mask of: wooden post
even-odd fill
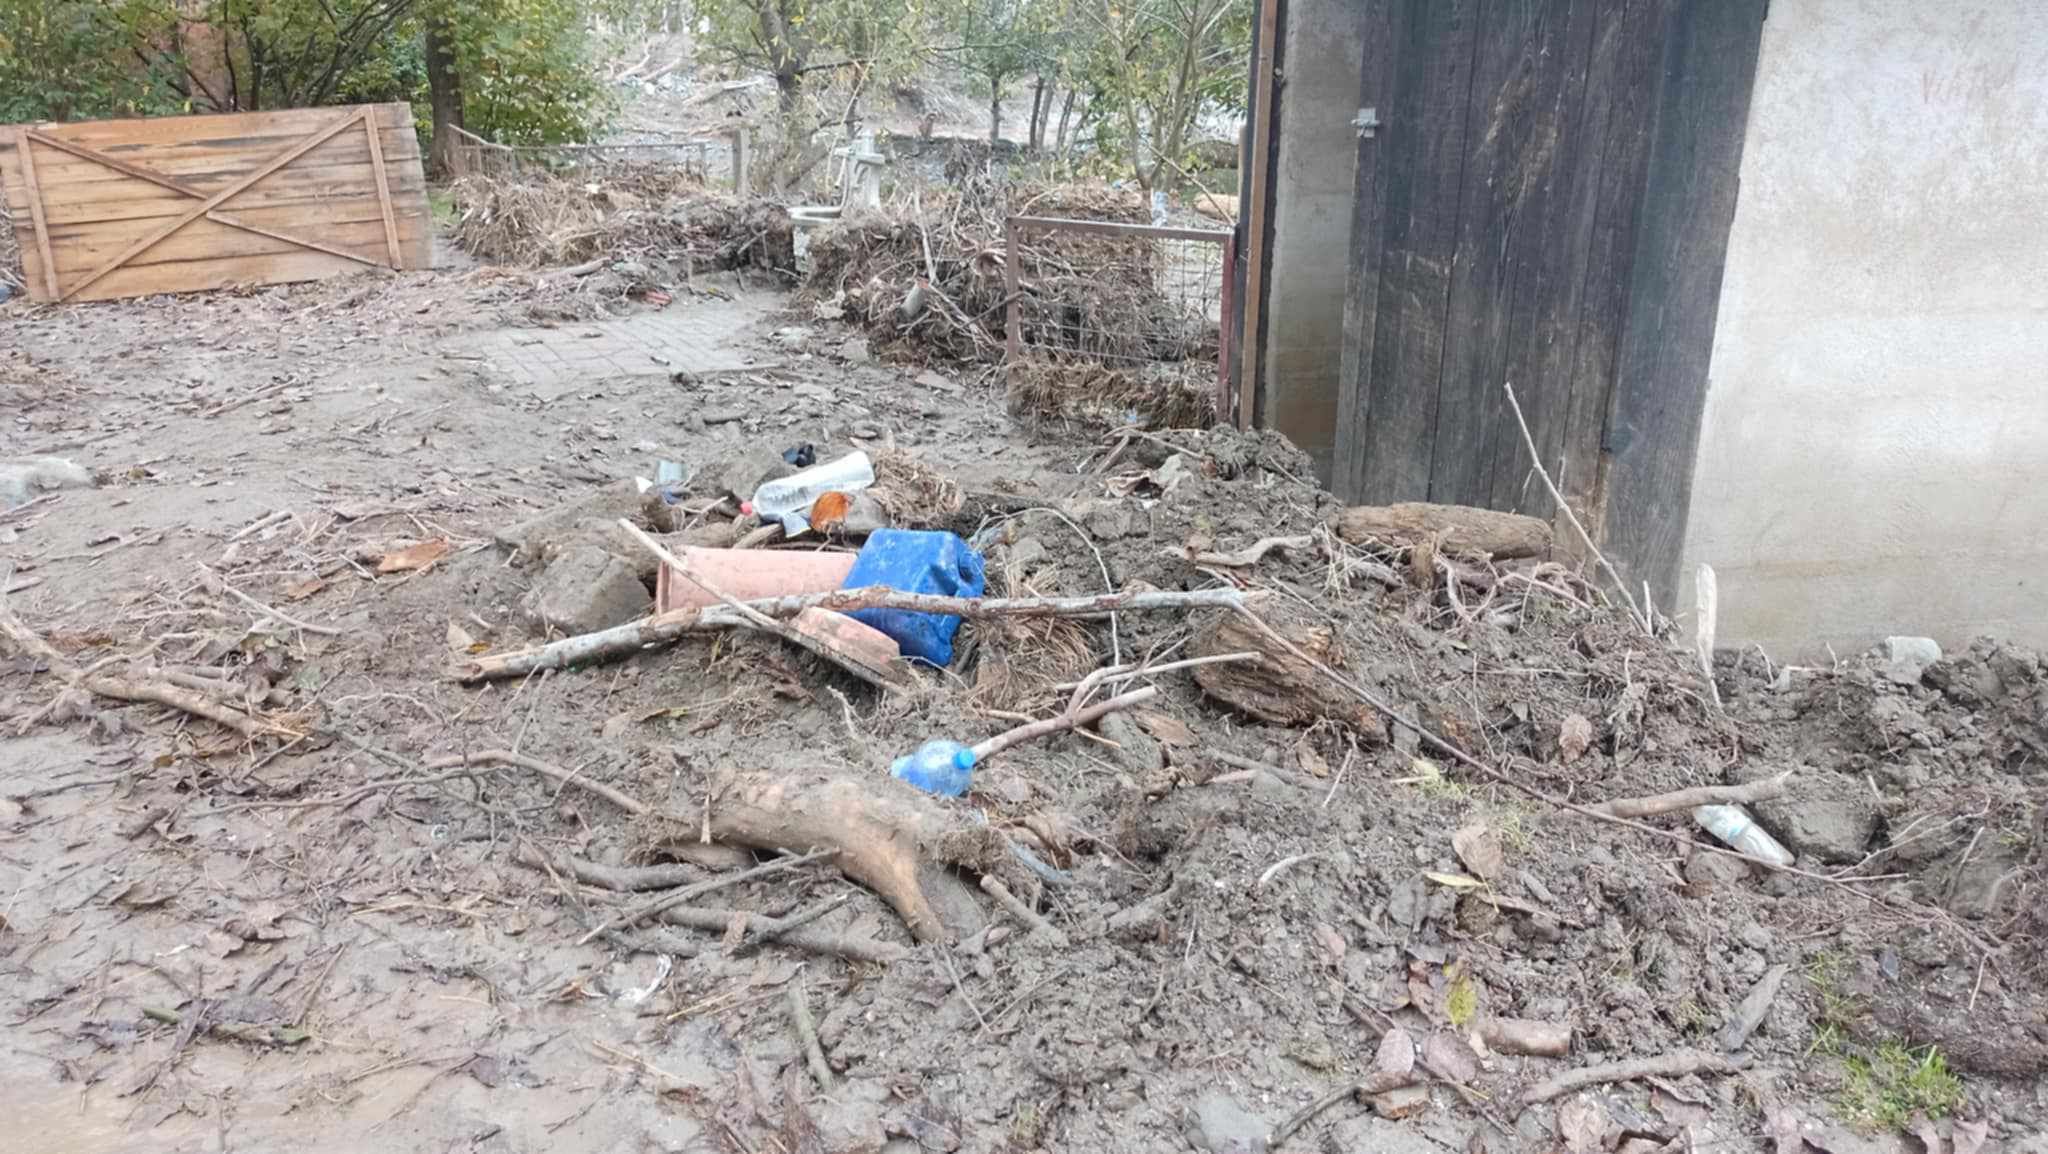
[[[30,132],[25,128],[16,130],[16,148],[21,166],[39,258],[42,263],[47,299],[53,301],[61,299],[58,284],[57,272],[49,237],[39,184],[30,147]]]
[[[749,130],[745,125],[741,125],[732,130],[733,146],[733,177],[735,196],[743,198],[750,196],[750,165]]]
[[[1006,360],[1013,363],[1021,357],[1021,310],[1019,296],[1021,277],[1021,255],[1020,246],[1021,232],[1014,217],[1006,217],[1004,228],[1005,262],[1005,336]]]
[[[380,117],[377,109],[373,106],[365,109],[363,117],[368,141],[368,150],[380,208],[390,265],[395,270],[401,268],[402,260],[389,184],[380,137]]]
[[[1230,366],[1233,348],[1231,323],[1235,298],[1234,289],[1237,246],[1237,235],[1233,230],[1222,243],[1220,309],[1217,398],[1217,421],[1233,421]]]
[[[1259,335],[1264,297],[1264,277],[1266,258],[1266,225],[1270,192],[1271,127],[1275,119],[1273,105],[1278,0],[1261,0],[1258,33],[1259,50],[1254,64],[1252,141],[1246,161],[1251,167],[1251,204],[1239,207],[1248,249],[1243,325],[1240,333],[1241,355],[1237,424],[1243,430],[1254,426],[1262,342]]]

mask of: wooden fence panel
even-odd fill
[[[371,267],[418,269],[431,265],[431,232],[420,153],[409,106],[399,103],[270,112],[0,127],[0,180],[19,240],[29,292],[37,301],[93,300],[316,279]]]

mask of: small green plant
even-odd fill
[[[1478,994],[1476,986],[1466,972],[1460,967],[1457,973],[1451,977],[1445,996],[1445,1012],[1454,1027],[1462,1029],[1476,1017],[1478,1010]]]
[[[1962,1081],[1949,1069],[1937,1046],[1931,1045],[1916,1051],[1897,1041],[1888,1041],[1867,1056],[1852,1056],[1844,1059],[1846,1074],[1838,1105],[1843,1116],[1855,1124],[1873,1130],[1900,1131],[1918,1114],[1933,1120],[1951,1113],[1964,1102]]]
[[[1844,963],[1842,955],[1834,951],[1822,951],[1813,955],[1806,964],[1805,975],[1820,999],[1820,1014],[1815,1026],[1815,1036],[1807,1052],[1837,1053],[1863,1011],[1854,998],[1843,990],[1841,982]]]
[[[1679,1001],[1673,1009],[1671,1017],[1675,1025],[1691,1037],[1702,1037],[1711,1031],[1712,1023],[1705,1011],[1694,998],[1687,997]]]

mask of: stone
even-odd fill
[[[1426,1110],[1432,1101],[1428,1085],[1412,1085],[1372,1095],[1370,1101],[1372,1109],[1384,1119],[1401,1119],[1416,1115]]]
[[[524,601],[527,614],[537,623],[569,635],[593,632],[629,621],[647,612],[652,597],[630,564],[592,545],[574,547],[554,560]]]
[[[1754,813],[1760,825],[1795,855],[1832,864],[1851,864],[1863,859],[1880,819],[1873,799],[1862,789],[1837,783],[1828,790],[1833,796],[1806,795],[1756,804]]]
[[[1267,1149],[1266,1138],[1272,1128],[1267,1122],[1249,1111],[1230,1095],[1220,1091],[1211,1091],[1200,1098],[1182,1117],[1183,1134],[1195,1148],[1214,1154],[1263,1154]]]
[[[95,480],[92,472],[66,459],[54,457],[40,457],[0,463],[0,509],[15,508],[49,492],[61,489],[94,487]]]
[[[1410,1126],[1393,1123],[1383,1118],[1370,1115],[1362,1115],[1344,1119],[1331,1128],[1322,1145],[1325,1154],[1444,1154],[1444,1149]]]
[[[840,357],[851,364],[860,365],[869,363],[872,359],[868,342],[865,337],[856,336],[845,339],[840,348]]]
[[[1938,643],[1929,637],[1893,636],[1885,639],[1883,645],[1885,660],[1884,675],[1894,683],[1907,686],[1919,684],[1926,669],[1942,659],[1942,650]]]
[[[780,451],[768,445],[757,445],[738,451],[733,455],[710,466],[693,481],[693,489],[702,492],[728,495],[741,502],[749,501],[760,485],[767,481],[786,477],[797,471],[782,456]]]
[[[1742,860],[1723,854],[1696,850],[1688,858],[1684,868],[1684,876],[1689,883],[1702,887],[1734,887],[1751,878],[1751,866]]]
[[[721,407],[699,410],[698,415],[704,425],[713,426],[738,422],[746,416],[746,410],[738,407]]]
[[[1412,1036],[1404,1029],[1394,1027],[1383,1034],[1376,1052],[1372,1069],[1365,1076],[1360,1085],[1362,1091],[1369,1094],[1383,1092],[1411,1085],[1415,1082],[1415,1051]]]
[[[1125,504],[1115,501],[1105,501],[1091,505],[1084,514],[1082,523],[1092,537],[1099,541],[1115,541],[1130,535],[1133,528],[1133,513]]]
[[[1157,771],[1165,766],[1164,750],[1158,741],[1149,735],[1126,713],[1111,713],[1100,720],[1098,730],[1102,736],[1116,742],[1119,748],[1113,751],[1115,761],[1124,768],[1137,772]]]

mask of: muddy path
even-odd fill
[[[1593,588],[1562,570],[1427,589],[1316,532],[1334,508],[1292,448],[1270,439],[1019,424],[984,375],[875,363],[859,338],[758,287],[713,280],[662,308],[536,325],[537,277],[444,273],[0,316],[0,459],[63,455],[99,474],[0,520],[10,610],[77,665],[147,650],[290,730],[251,742],[178,712],[59,690],[43,663],[10,647],[0,659],[0,1093],[33,1150],[1234,1151],[1381,1066],[1390,1025],[1448,1076],[1328,1107],[1286,1140],[1296,1150],[1897,1149],[1895,1105],[1938,1116],[1937,1133],[2038,1151],[2047,1035],[2041,970],[2027,959],[2041,896],[2040,659],[1996,647],[1953,656],[1909,684],[1866,664],[1790,672],[1732,659],[1720,669],[1725,713],[1690,660],[1598,607]],[[1797,770],[1788,819],[1805,876],[1763,874],[1706,852],[1682,814],[1647,832],[1592,821],[1466,771],[1385,718],[1255,716],[1181,670],[1147,711],[994,758],[948,813],[1041,846],[1061,876],[1036,898],[1059,934],[1034,933],[964,884],[947,914],[960,944],[916,946],[894,909],[826,865],[789,870],[705,898],[722,921],[578,943],[648,895],[591,882],[606,870],[678,885],[757,863],[690,837],[720,774],[737,768],[889,791],[888,760],[929,735],[978,737],[1056,708],[1067,684],[1101,663],[1199,651],[1216,622],[1167,614],[1049,628],[969,625],[955,668],[893,698],[759,636],[711,635],[614,663],[473,687],[447,676],[459,658],[541,637],[525,606],[550,563],[498,543],[507,528],[675,460],[711,474],[801,445],[897,451],[972,497],[940,521],[982,534],[998,591],[1027,596],[1244,583],[1326,642],[1334,665],[1535,793],[1590,803]],[[1727,1021],[1763,982],[1776,990],[1737,1047],[1748,1068],[1609,1083],[1522,1109],[1535,1083],[1578,1065],[1716,1050]],[[811,939],[878,944],[867,961],[830,948],[758,941],[749,927],[839,898]],[[590,791],[506,763],[421,769],[505,749],[639,799],[660,816],[633,818]],[[1569,1057],[1527,1056],[1474,1035],[1502,1019],[1570,1029]],[[1956,1083],[1889,1079],[1881,1060],[1936,1046]],[[1188,561],[1276,535],[1313,538],[1239,570]],[[793,1000],[814,1020],[822,1071],[793,1027]]]

